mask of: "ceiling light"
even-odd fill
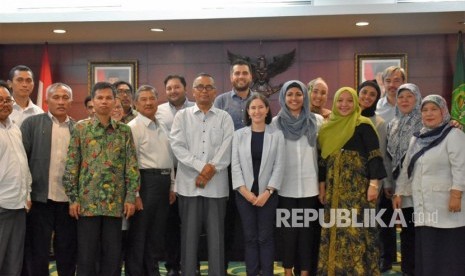
[[[164,29],[162,28],[151,28],[150,31],[155,32],[164,32]]]
[[[364,26],[368,26],[369,24],[369,22],[363,21],[359,21],[361,22],[356,22],[356,24],[355,25],[360,27]]]
[[[66,30],[62,29],[54,29],[53,32],[57,34],[62,34],[66,33]]]

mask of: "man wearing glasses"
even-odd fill
[[[26,153],[22,144],[21,132],[18,126],[12,122],[10,115],[12,112],[12,106],[14,102],[9,92],[8,85],[4,82],[0,82],[0,188],[0,275],[20,275],[22,269],[26,224],[26,211],[30,209],[31,205],[29,198],[30,189],[32,180],[28,166]]]
[[[118,81],[112,84],[116,88],[117,97],[121,99],[121,102],[123,107],[124,113],[123,117],[121,121],[122,122],[127,124],[129,122],[137,116],[137,112],[133,107],[133,99],[134,93],[133,88],[131,84],[125,81]]]
[[[183,275],[196,275],[198,242],[202,227],[206,228],[208,249],[208,275],[225,275],[224,250],[224,222],[227,200],[229,192],[228,187],[228,177],[227,168],[230,163],[231,155],[231,144],[234,128],[232,119],[228,113],[212,106],[216,95],[216,90],[214,80],[209,74],[201,73],[193,82],[193,94],[196,104],[191,107],[178,111],[174,119],[170,135],[170,141],[173,152],[179,161],[175,183],[177,189],[181,222],[181,268]]]

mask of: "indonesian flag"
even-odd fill
[[[46,111],[47,113],[48,109],[46,102],[46,90],[52,83],[50,64],[49,60],[48,51],[48,45],[49,44],[45,43],[44,52],[43,50],[41,69],[40,74],[40,78],[38,88],[37,101],[37,105],[43,109],[45,113]]]

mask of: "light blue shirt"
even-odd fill
[[[237,95],[237,93],[233,90],[222,94],[216,97],[214,104],[215,107],[223,110],[229,113],[234,123],[234,130],[237,130],[246,126],[245,122],[244,113],[246,108],[246,104],[247,100],[251,97],[252,93],[250,90],[247,97],[244,99]]]
[[[395,105],[391,105],[388,101],[386,96],[384,96],[378,101],[377,106],[375,113],[381,117],[386,123],[387,125],[395,116]]]
[[[231,161],[231,145],[234,129],[233,122],[230,115],[226,112],[212,106],[206,115],[195,105],[178,111],[174,119],[170,135],[170,143],[174,154],[178,160],[177,173],[175,182],[177,193],[183,196],[200,196],[212,198],[218,198],[229,196],[228,179],[228,173],[227,168]],[[216,169],[216,173],[204,188],[196,188],[195,181],[197,177],[207,163],[214,165]]]

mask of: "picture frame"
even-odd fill
[[[387,67],[392,66],[398,66],[404,69],[404,70],[407,75],[407,53],[368,53],[366,54],[355,54],[355,87],[358,88],[359,84],[367,80],[376,79],[380,85],[382,91],[384,90],[382,86],[382,73]]]
[[[112,83],[122,80],[127,82],[131,84],[135,90],[137,89],[138,83],[138,60],[118,60],[116,61],[88,61],[88,79],[89,87],[88,91],[90,92],[94,84],[98,82],[105,81]]]

